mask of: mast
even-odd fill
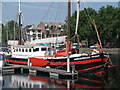
[[[67,21],[68,30],[67,41],[67,45],[66,45],[68,57],[67,58],[67,72],[70,72],[70,60],[69,56],[70,48],[70,8],[71,8],[70,4],[70,0],[68,0],[68,23]]]
[[[78,27],[79,17],[80,5],[80,0],[77,0],[77,15],[76,26],[75,35],[77,35]]]
[[[70,39],[70,15],[71,17],[70,12],[71,14],[70,9],[71,9],[70,0],[68,0],[68,20],[67,24],[68,26],[68,30],[67,41],[71,40]]]
[[[22,45],[22,30],[21,32],[22,27],[21,18],[22,12],[20,6],[21,8],[20,1],[20,0],[18,2],[18,18],[19,30],[18,28],[19,32],[18,30],[19,34],[19,40],[18,44],[21,45]]]

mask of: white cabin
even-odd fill
[[[53,55],[53,51],[51,47],[49,46],[38,46],[40,45],[36,46],[28,46],[22,45],[24,46],[21,45],[19,46],[13,46],[11,47],[12,53],[12,57],[17,58],[29,59],[28,58],[28,57],[41,56],[48,56]]]

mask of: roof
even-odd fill
[[[65,23],[61,23],[57,22],[59,23],[55,22],[39,22],[41,23],[37,25],[39,26],[41,24],[45,25],[46,24],[52,26],[56,25],[54,26],[59,27],[59,25],[65,25]]]
[[[32,29],[39,30],[37,29],[41,30],[41,28],[37,27],[36,27],[32,25],[30,28],[27,29]]]

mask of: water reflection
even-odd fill
[[[108,80],[109,84],[109,87],[112,88],[120,88],[120,54],[118,51],[118,54],[115,54],[111,55],[111,59],[113,64],[117,66],[116,67],[110,68],[108,72],[110,73],[108,73],[109,77],[109,82]]]
[[[9,75],[1,77],[4,79],[1,80],[2,84],[2,86],[1,84],[2,88],[66,88],[64,89],[71,88],[69,89],[78,88],[106,88],[106,83],[104,77],[95,76],[91,75],[87,76],[82,76],[82,75],[77,78],[78,79],[72,80],[58,79],[45,77],[41,76],[37,76],[23,75]]]

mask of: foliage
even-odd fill
[[[80,11],[80,18],[79,22],[78,33],[80,40],[87,40],[88,44],[91,45],[96,43],[97,41],[98,43],[97,37],[94,26],[93,25],[93,19],[95,20],[98,31],[100,35],[101,40],[103,45],[106,46],[107,43],[110,43],[111,46],[114,47],[112,46],[119,47],[120,45],[120,8],[116,8],[111,6],[106,6],[108,7],[102,7],[97,11],[93,10],[95,9],[89,8],[85,8],[85,9]],[[76,11],[72,14],[71,19],[71,37],[75,36],[74,35],[73,31],[74,32],[75,32],[76,18],[77,13]]]
[[[13,39],[17,40],[18,38],[18,24],[14,21],[12,20],[8,22],[7,23],[6,25],[2,25],[2,42],[5,44],[7,44],[7,41],[10,40],[15,40]]]

